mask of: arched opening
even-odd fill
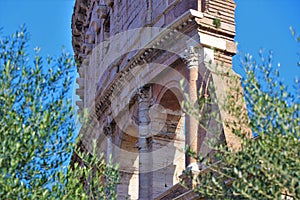
[[[152,192],[153,197],[157,196],[174,185],[179,182],[179,176],[185,168],[185,154],[184,150],[185,146],[184,127],[184,117],[180,106],[180,102],[182,98],[179,89],[173,88],[168,89],[164,87],[161,88],[162,94],[158,96],[156,107],[153,111],[154,115],[151,116],[151,123],[154,130],[151,143],[152,170],[151,174]]]
[[[172,90],[168,89],[167,89],[160,100],[159,104],[165,108],[168,109],[175,111],[180,111],[181,109],[178,98],[174,93]]]

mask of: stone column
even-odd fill
[[[138,89],[138,114],[139,118],[138,137],[139,160],[139,200],[145,200],[149,199],[150,195],[150,168],[149,170],[150,162],[150,154],[147,139],[150,135],[149,134],[149,128],[148,126],[150,122],[149,111],[151,95],[151,89],[148,85]]]
[[[112,136],[114,129],[114,125],[111,123],[109,124],[103,128],[103,131],[106,137],[107,142],[106,149],[106,162],[108,163],[110,161],[114,161],[109,159],[112,159],[113,146],[112,141]]]
[[[187,48],[186,55],[186,60],[188,71],[188,86],[187,91],[189,98],[189,102],[190,100],[192,104],[197,104],[198,92],[197,84],[198,78],[198,69],[200,62],[199,50],[197,47],[191,46]],[[188,146],[194,151],[197,153],[198,149],[198,121],[195,117],[188,115],[187,115],[185,119],[186,119],[186,147]],[[197,161],[193,158],[188,156],[186,156],[186,165],[189,166],[193,166],[196,162]]]

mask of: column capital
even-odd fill
[[[111,123],[107,124],[107,125],[103,127],[103,133],[107,136],[111,137],[114,131],[115,127],[115,123]]]
[[[152,97],[151,90],[151,89],[150,85],[145,85],[147,86],[143,86],[137,89],[138,102],[149,101],[150,101],[151,97]]]
[[[192,46],[190,46],[186,48],[183,56],[187,65],[187,66],[190,70],[190,68],[198,67],[200,63],[201,54],[200,49],[201,51],[200,47]]]

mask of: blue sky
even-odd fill
[[[61,47],[64,46],[70,52],[72,52],[71,39],[71,18],[75,0],[0,0],[0,27],[3,27],[2,33],[9,34],[15,32],[20,25],[25,24],[31,36],[29,50],[32,51],[34,47],[39,46],[41,49],[41,54],[44,55],[50,54],[51,55],[59,55],[61,51]]]
[[[235,39],[238,43],[238,48],[239,52],[244,53],[248,52],[258,59],[258,53],[261,48],[267,53],[272,49],[274,61],[279,62],[281,66],[280,73],[282,79],[290,86],[294,83],[294,79],[296,76],[300,79],[300,67],[296,66],[300,56],[296,54],[300,51],[300,44],[297,44],[291,34],[289,27],[291,26],[300,33],[300,0],[236,0],[237,7],[236,8],[236,37]],[[235,55],[234,62],[234,69],[238,72],[242,71],[237,67],[239,64],[239,57]]]
[[[239,52],[248,52],[252,54],[256,57],[260,48],[264,48],[266,52],[273,49],[274,55],[274,60],[281,63],[281,76],[290,86],[295,76],[300,77],[300,68],[296,67],[297,53],[300,49],[294,40],[289,30],[289,26],[293,26],[300,33],[300,0],[236,0],[237,5],[236,12],[237,35],[235,39],[238,43]],[[2,34],[9,34],[15,31],[21,24],[25,23],[31,35],[29,50],[33,52],[33,48],[37,46],[41,47],[41,54],[45,55],[49,54],[54,56],[59,54],[61,50],[61,46],[65,46],[68,51],[72,52],[71,39],[71,18],[73,10],[74,0],[0,0],[0,27],[3,27]],[[237,55],[234,59],[234,68],[238,73],[242,72],[238,66],[238,59]]]

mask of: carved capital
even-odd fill
[[[103,128],[103,133],[107,136],[112,136],[113,133],[115,129],[115,123],[111,123],[107,125]]]
[[[185,50],[184,57],[186,63],[188,68],[198,67],[200,62],[201,52],[200,54],[200,49],[199,47],[191,46],[189,47]]]
[[[144,86],[139,88],[138,87],[137,92],[139,102],[148,101],[150,101],[152,96],[151,91],[151,90],[150,86]]]

